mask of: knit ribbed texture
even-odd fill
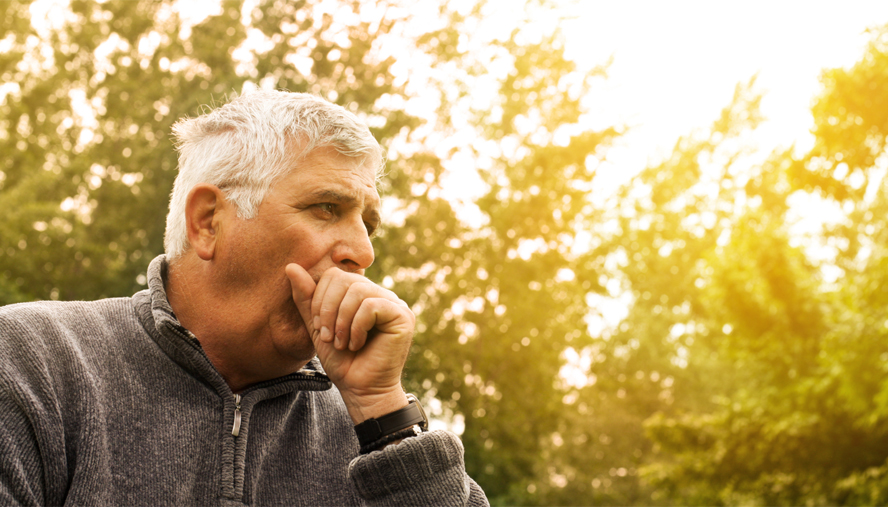
[[[349,474],[355,487],[363,497],[378,505],[416,505],[415,498],[426,498],[426,505],[487,505],[486,499],[478,486],[464,474],[463,446],[451,433],[436,431],[401,440],[400,444],[387,446],[381,450],[372,452],[351,462]]]
[[[486,504],[483,494],[463,472],[461,447],[455,435],[438,431],[385,449],[385,460],[370,455],[358,458],[358,442],[341,398],[314,360],[306,371],[257,385],[242,393],[240,436],[232,436],[235,398],[198,343],[176,320],[164,293],[165,261],[161,255],[149,266],[149,289],[132,297],[91,302],[40,302],[0,307],[0,505],[407,505],[464,504],[471,486],[470,504]],[[365,487],[366,477],[386,477],[388,494]],[[423,471],[418,475],[404,472],[412,467]],[[351,469],[360,471],[350,479]]]

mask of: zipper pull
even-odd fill
[[[240,403],[241,401],[241,397],[239,394],[235,394],[235,401],[236,405],[234,415],[234,420],[232,432],[232,436],[238,437],[241,424],[241,407]]]

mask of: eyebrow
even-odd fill
[[[328,189],[323,189],[312,193],[310,196],[313,200],[321,200],[343,205],[355,205],[359,200],[352,195]],[[381,222],[381,216],[376,206],[364,209],[362,215],[369,215],[369,220],[376,228]]]

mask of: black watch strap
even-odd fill
[[[417,424],[423,432],[428,429],[428,419],[416,396],[407,393],[409,403],[406,407],[377,418],[371,418],[359,424],[354,427],[361,447],[377,441],[385,436],[393,434]]]

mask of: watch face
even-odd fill
[[[428,431],[428,418],[426,414],[422,405],[417,397],[411,393],[408,393],[407,396],[409,402],[415,404],[419,411],[422,417],[422,421],[418,423],[418,425],[422,431]]]

